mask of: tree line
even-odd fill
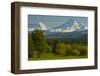
[[[71,43],[73,44],[65,42],[64,42],[58,39],[54,39],[52,43],[49,42],[48,39],[47,40],[43,32],[39,30],[35,30],[31,32],[28,34],[28,49],[29,53],[28,51],[29,58],[32,58],[35,54],[38,58],[41,57],[42,52],[43,53],[51,53],[55,55],[64,56],[87,56],[87,45],[80,43]]]

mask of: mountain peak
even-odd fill
[[[49,26],[41,22],[39,22],[39,29],[42,30],[48,30],[49,28],[47,27]]]
[[[75,18],[72,18],[70,19],[65,23],[59,26],[53,28],[49,28],[49,26],[48,25],[43,23],[44,22],[40,22],[34,25],[37,26],[33,29],[32,28],[29,30],[34,30],[37,29],[45,31],[56,32],[69,32],[80,31],[87,30],[87,26],[83,24]]]

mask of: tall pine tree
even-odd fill
[[[28,49],[29,53],[28,51],[29,58],[32,58],[33,56],[34,50],[35,52],[34,43],[30,32],[28,35]]]
[[[38,53],[38,57],[40,57],[41,53],[48,51],[49,47],[49,45],[48,45],[45,37],[42,31],[38,30],[36,30],[32,32],[32,38],[34,42],[35,49]]]

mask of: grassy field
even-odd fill
[[[62,56],[50,54],[42,54],[41,57],[38,58],[38,57],[29,58],[29,61],[36,60],[51,60],[64,59],[83,59],[88,57],[86,56]]]

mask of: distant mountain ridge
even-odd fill
[[[34,31],[32,30],[38,29],[43,31],[56,32],[68,32],[81,31],[87,30],[88,27],[85,25],[77,21],[77,20],[73,18],[72,17],[69,21],[59,26],[53,28],[49,28],[48,25],[44,24],[43,22],[39,22],[38,24],[29,25],[28,31],[29,30],[30,31]]]
[[[74,42],[78,42],[76,41],[83,42],[87,42],[88,36],[88,29],[87,25],[85,25],[81,23],[77,20],[73,18],[71,19],[67,22],[65,22],[65,23],[52,28],[51,28],[46,24],[42,22],[40,22],[36,24],[31,24],[33,25],[30,24],[28,29],[28,33],[30,33],[35,30],[37,29],[43,31],[44,34],[47,39],[51,42],[53,38],[54,39],[59,39],[64,41],[71,42],[71,41]]]

